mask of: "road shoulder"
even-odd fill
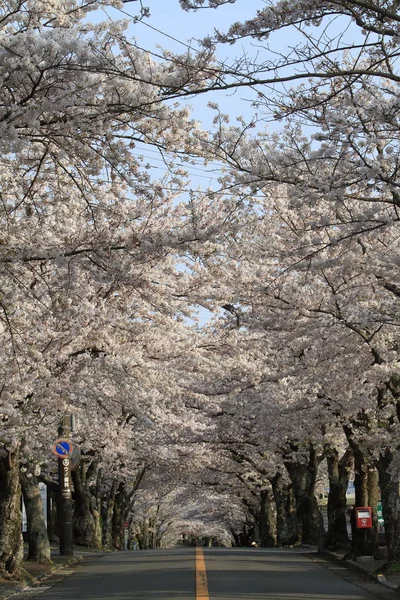
[[[23,568],[27,571],[28,579],[24,581],[19,581],[0,579],[0,600],[19,600],[27,597],[32,598],[36,597],[35,590],[39,594],[46,589],[54,585],[76,571],[77,569],[98,559],[104,556],[105,552],[86,550],[77,550],[72,557],[70,556],[52,555],[52,564],[48,565],[35,562],[24,561]]]

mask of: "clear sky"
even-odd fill
[[[263,8],[266,3],[262,0],[236,0],[236,4],[228,4],[215,9],[203,9],[187,12],[182,10],[178,0],[143,0],[144,4],[150,8],[151,17],[144,20],[144,22],[184,43],[190,43],[190,39],[200,39],[211,33],[213,29],[226,30],[230,24],[236,21],[241,21],[254,16],[257,10]],[[136,24],[133,33],[137,38],[145,43],[147,48],[155,48],[157,44],[161,45],[178,52],[184,48],[179,42],[168,38],[142,24]],[[124,9],[128,13],[132,15],[137,14],[137,1],[125,3]],[[223,54],[218,58],[223,58]]]

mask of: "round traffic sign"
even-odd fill
[[[67,457],[71,454],[73,447],[73,446],[70,440],[61,438],[55,441],[52,448],[54,454],[59,457],[62,458]]]

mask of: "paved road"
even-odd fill
[[[369,600],[376,599],[375,592],[383,593],[383,597],[392,598],[394,593],[379,589],[378,584],[363,581],[346,569],[336,565],[313,560],[312,556],[283,550],[261,550],[237,549],[221,552],[217,548],[205,552],[210,600],[324,600]]]
[[[378,598],[395,598],[394,593],[376,584],[359,579],[356,575],[335,565],[314,560],[312,555],[303,555],[296,551],[253,549],[204,549],[204,562],[201,551],[196,554],[194,548],[165,550],[128,552],[109,554],[79,570],[51,588],[38,595],[30,593],[29,597],[44,600],[243,600],[372,600]],[[196,565],[198,573],[205,566],[206,574],[201,574],[201,586],[196,588]]]

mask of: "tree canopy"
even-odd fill
[[[320,463],[332,450],[361,452],[369,466],[390,472],[390,485],[399,478],[399,299],[400,295],[399,252],[399,15],[396,1],[267,1],[257,13],[210,35],[181,55],[163,49],[158,56],[141,48],[131,33],[138,19],[148,19],[149,11],[139,2],[132,22],[98,19],[102,7],[121,9],[123,3],[103,1],[54,3],[6,0],[0,3],[1,50],[0,57],[0,221],[0,329],[1,333],[0,426],[1,457],[21,451],[21,461],[51,479],[56,473],[50,450],[63,414],[73,414],[79,420],[73,443],[81,447],[93,497],[103,494],[98,511],[124,494],[125,514],[139,536],[175,541],[181,536],[214,538],[231,544],[242,528],[256,522],[265,498],[283,481],[297,483],[293,469]],[[248,89],[252,102],[244,117],[232,114],[227,101],[215,102],[216,91]],[[186,102],[201,95],[209,98],[215,121],[206,129]],[[179,0],[183,11],[217,9],[236,0]],[[211,165],[218,171],[218,181],[204,186],[191,179],[191,167]],[[166,170],[162,177],[154,178],[142,147],[156,151]],[[216,54],[224,43],[234,49],[235,58],[221,63]],[[254,55],[240,55],[239,42],[246,38],[254,42]],[[295,41],[277,49],[276,35],[283,31]],[[299,497],[296,501],[304,532],[308,529]]]

